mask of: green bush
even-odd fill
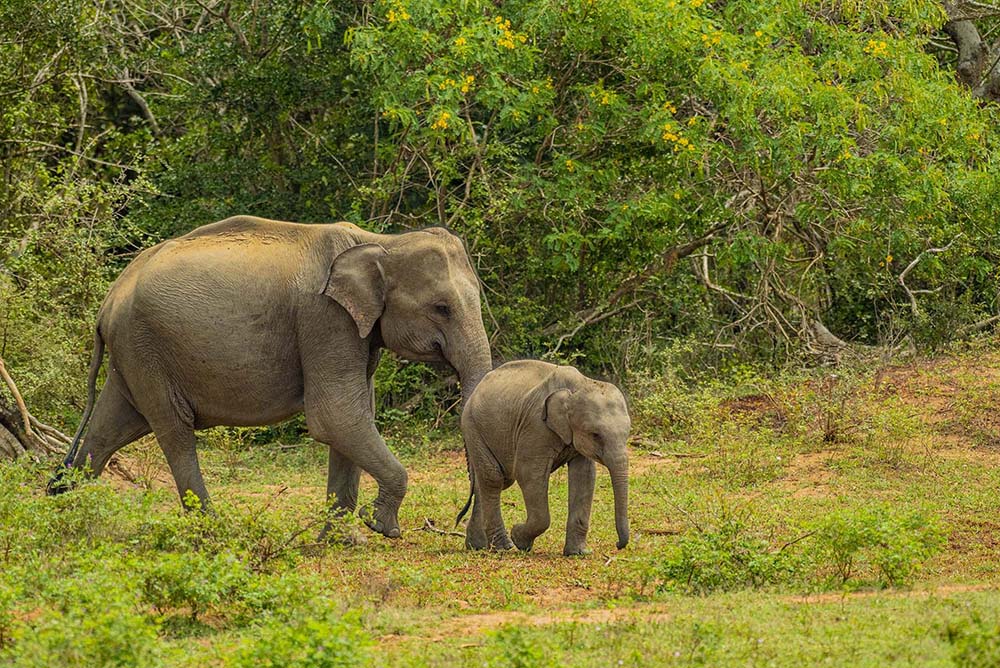
[[[210,555],[195,551],[186,553],[168,553],[161,555],[143,570],[140,587],[143,601],[151,605],[161,614],[186,609],[192,620],[213,606],[233,600],[248,580],[249,574],[246,568],[234,555],[226,553]]]
[[[828,585],[853,586],[872,584],[879,586],[897,586],[906,584],[926,561],[940,551],[944,543],[944,537],[936,521],[920,513],[896,514],[884,507],[875,506],[857,509],[849,509],[832,513],[817,525],[814,550],[821,568],[818,577],[826,579]]]
[[[361,626],[358,618],[353,615],[339,615],[333,612],[322,614],[313,613],[297,617],[289,621],[276,621],[265,624],[231,657],[227,664],[232,668],[350,668],[369,665],[371,639]],[[313,601],[313,605],[323,608],[323,601]]]
[[[659,590],[676,589],[689,593],[705,594],[709,592],[761,587],[789,581],[796,575],[797,561],[795,555],[756,535],[746,523],[735,517],[724,517],[717,528],[708,528],[682,536],[676,546],[657,564],[657,572],[662,581]]]
[[[51,668],[55,666],[92,666],[96,668],[143,668],[161,665],[156,623],[140,613],[135,601],[115,597],[113,591],[105,591],[101,597],[82,606],[79,602],[66,601],[66,611],[46,610],[39,618],[20,624],[15,631],[13,644],[0,656],[13,668]]]
[[[979,615],[974,615],[967,619],[949,624],[945,630],[945,637],[952,647],[952,658],[957,668],[994,668],[1000,664],[1000,623],[984,621]]]

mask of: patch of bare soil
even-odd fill
[[[910,406],[923,422],[945,436],[956,436],[974,445],[1000,446],[1000,390],[1000,354],[993,353],[967,357],[951,357],[886,368],[877,375],[876,382],[881,392],[888,396],[897,396]]]
[[[780,483],[782,487],[790,491],[792,498],[813,498],[829,496],[830,486],[836,475],[829,469],[829,464],[836,454],[831,451],[818,451],[797,454],[791,460]]]
[[[748,395],[722,402],[719,407],[721,411],[736,418],[746,418],[751,419],[759,425],[777,431],[781,429],[787,424],[788,418],[786,411],[773,396],[766,394],[758,394],[754,395]]]

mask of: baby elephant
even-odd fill
[[[534,539],[549,528],[548,482],[551,472],[568,463],[569,487],[569,508],[564,555],[584,555],[595,483],[596,461],[607,467],[612,479],[619,550],[630,541],[627,513],[628,473],[627,441],[631,425],[624,396],[616,386],[588,378],[572,367],[527,360],[507,363],[488,373],[475,389],[462,413],[461,424],[471,468],[472,484],[470,499],[457,518],[459,522],[472,502],[472,512],[465,537],[468,549],[531,549]],[[527,512],[526,522],[514,526],[509,539],[501,516],[500,493],[516,481],[522,491]]]

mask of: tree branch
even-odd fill
[[[920,312],[916,301],[915,294],[921,293],[926,294],[933,292],[925,290],[921,291],[917,290],[911,290],[907,285],[905,281],[906,276],[919,262],[926,254],[937,254],[942,253],[950,249],[950,248],[958,238],[957,236],[945,246],[938,248],[928,248],[916,256],[898,276],[898,283],[902,286],[908,297],[913,315],[917,317]]]

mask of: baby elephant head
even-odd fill
[[[622,550],[629,542],[629,525],[627,513],[628,481],[628,458],[627,445],[631,424],[625,399],[621,391],[614,385],[581,376],[567,388],[556,391],[546,397],[543,418],[548,427],[557,434],[564,444],[573,446],[580,454],[607,467],[611,477],[614,493],[616,526],[618,537],[617,547]]]

